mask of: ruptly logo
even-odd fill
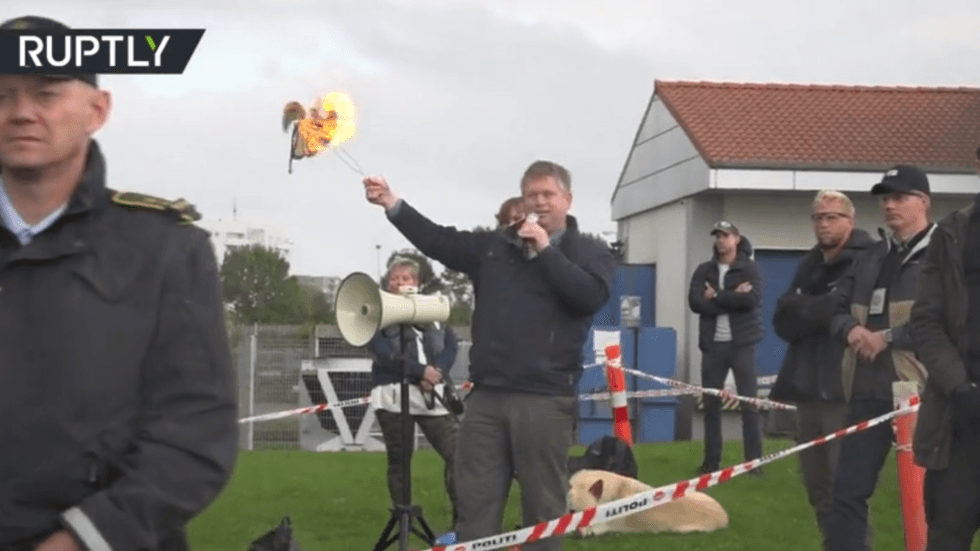
[[[204,33],[204,29],[85,29],[55,30],[21,29],[0,31],[0,74],[74,74],[97,73],[162,74],[182,74]]]

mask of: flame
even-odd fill
[[[354,120],[355,112],[354,105],[346,94],[339,92],[330,92],[321,98],[307,114],[297,122],[301,143],[297,144],[297,149],[303,147],[302,156],[313,156],[331,145],[338,145],[352,136],[355,130]]]

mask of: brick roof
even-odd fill
[[[973,172],[980,135],[980,88],[871,87],[861,86],[732,83],[668,81],[657,80],[654,91],[690,138],[710,167],[731,167],[859,170],[884,170],[895,163],[910,163],[937,172]]]

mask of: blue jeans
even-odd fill
[[[863,551],[870,548],[868,534],[868,501],[874,492],[880,472],[891,449],[894,437],[891,424],[886,422],[860,432],[846,436],[842,439],[834,488],[834,506],[829,528],[829,551]],[[853,399],[849,405],[845,427],[894,411],[893,403],[887,400]]]

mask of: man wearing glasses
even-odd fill
[[[817,193],[812,206],[813,230],[818,243],[801,259],[789,289],[778,299],[773,325],[778,336],[790,344],[770,396],[773,400],[797,403],[797,439],[804,442],[828,435],[844,427],[847,410],[841,379],[841,370],[845,344],[830,334],[830,326],[838,298],[832,293],[840,280],[858,257],[875,243],[868,233],[855,227],[855,208],[850,198],[838,191],[825,190]],[[826,543],[828,538],[828,524],[833,507],[833,488],[840,440],[832,440],[826,444],[805,450],[799,454],[800,468],[810,504],[814,508],[818,527]]]
[[[847,346],[841,371],[845,398],[849,403],[845,424],[849,426],[893,411],[892,383],[898,380],[915,381],[921,394],[926,376],[925,368],[914,353],[909,321],[916,295],[920,263],[935,227],[930,215],[930,187],[926,173],[911,165],[899,165],[887,171],[880,183],[872,187],[871,194],[878,196],[889,234],[879,230],[883,239],[861,257],[841,280],[835,293],[840,299],[837,312],[831,324],[831,334]],[[891,425],[884,423],[842,439],[834,490],[834,509],[828,530],[831,551],[860,551],[866,548],[868,500],[873,494],[879,473],[892,446],[893,437]]]

